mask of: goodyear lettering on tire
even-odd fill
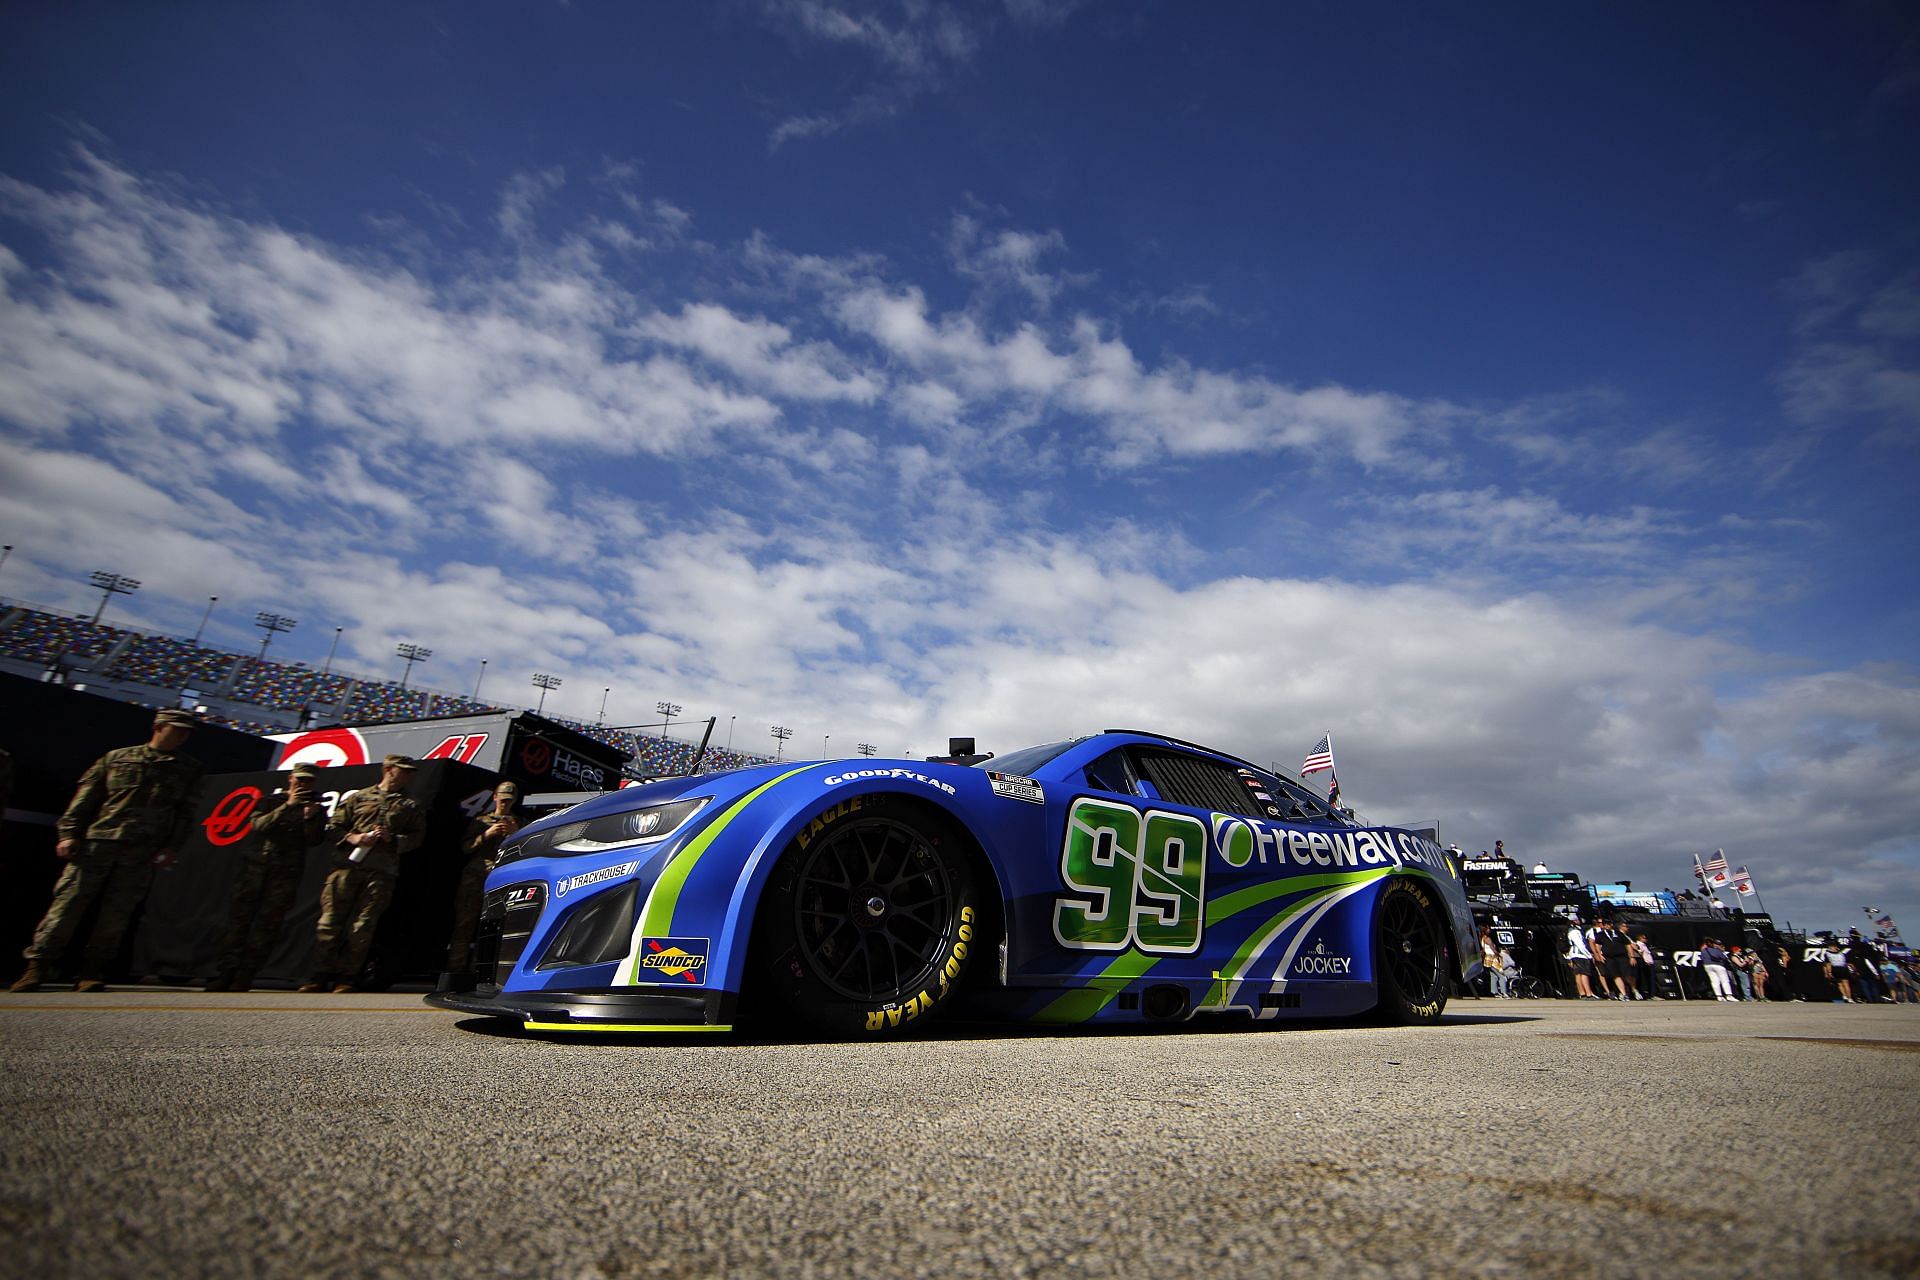
[[[974,934],[973,925],[975,913],[971,906],[963,906],[954,942],[942,966],[937,973],[938,992],[923,989],[904,1003],[889,1004],[866,1015],[865,1031],[872,1032],[894,1030],[921,1017],[948,995],[963,969]]]

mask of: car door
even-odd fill
[[[1209,977],[1212,967],[1207,959],[1206,914],[1209,895],[1248,876],[1212,857],[1212,829],[1220,815],[1267,816],[1270,790],[1250,773],[1215,758],[1160,745],[1133,744],[1117,748],[1086,764],[1074,787],[1058,789],[1060,812],[1055,822],[1058,878],[1047,919],[1052,964],[1042,960],[1034,969],[1079,976],[1128,977],[1151,967],[1158,976]]]

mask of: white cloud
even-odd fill
[[[896,114],[915,99],[941,86],[948,74],[971,61],[981,46],[985,29],[961,9],[924,0],[898,0],[885,4],[838,4],[820,0],[770,0],[765,9],[774,23],[807,47],[803,56],[813,56],[815,47],[857,52],[875,63],[875,77],[846,103],[823,110],[792,115],[778,123],[769,136],[774,150],[791,141],[826,137],[855,126]]]
[[[541,206],[564,184],[565,174],[562,168],[555,167],[535,172],[516,174],[508,183],[501,196],[495,222],[502,234],[510,238],[522,238],[533,232],[535,219]]]
[[[1861,420],[1896,444],[1910,445],[1920,437],[1920,313],[1920,269],[1890,270],[1876,255],[1848,251],[1812,261],[1783,286],[1787,297],[1798,307],[1797,348],[1778,377],[1786,413],[1797,425],[1828,433]]]
[[[1066,252],[1065,238],[1056,230],[1042,233],[1009,229],[990,231],[978,219],[966,214],[956,214],[949,233],[947,247],[956,271],[988,288],[1010,290],[1024,295],[1038,310],[1045,312],[1064,288],[1092,280],[1091,274],[1071,275],[1042,270],[1042,259]]]
[[[865,405],[874,401],[882,390],[879,376],[857,368],[846,357],[825,343],[795,344],[789,327],[763,319],[742,319],[725,308],[710,304],[688,304],[675,316],[657,314],[639,319],[632,327],[633,333],[695,352],[748,383],[778,397],[799,400],[846,400]]]

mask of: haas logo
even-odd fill
[[[358,731],[348,728],[328,728],[315,730],[295,735],[285,742],[275,768],[285,770],[302,763],[323,767],[342,767],[367,764],[370,758],[364,738]]]
[[[530,740],[523,746],[521,754],[522,762],[529,773],[538,776],[547,775],[552,763],[552,750],[549,745],[536,739]]]
[[[231,845],[245,837],[249,830],[249,821],[262,795],[259,787],[241,786],[221,799],[202,823],[209,843],[218,846]]]

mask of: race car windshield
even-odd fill
[[[986,767],[995,772],[1026,775],[1055,758],[1075,743],[1071,740],[1025,748],[994,756],[987,760],[978,762],[972,767]]]

